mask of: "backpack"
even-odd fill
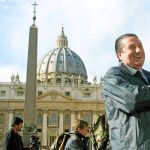
[[[68,140],[74,133],[68,132],[63,132],[63,133],[59,135],[55,142],[52,144],[51,149],[52,150],[64,150],[66,144]]]
[[[90,133],[90,138],[93,146],[95,150],[108,150],[110,149],[109,136],[109,128],[107,120],[106,122],[106,118],[105,114],[101,115],[99,114],[96,121],[91,128]]]

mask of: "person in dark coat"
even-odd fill
[[[75,120],[74,120],[73,124],[73,128],[74,134],[72,135],[71,136],[68,140],[65,147],[65,150],[88,150],[87,145],[87,141],[86,136],[89,131],[88,123],[86,121],[77,119]]]
[[[150,72],[146,71],[143,67],[145,59],[145,54],[143,46],[140,40],[137,35],[130,33],[122,35],[116,40],[115,44],[115,48],[116,52],[119,62],[120,62],[118,66],[112,67],[107,71],[103,79],[103,83],[104,93],[103,93],[106,106],[106,111],[108,123],[109,123],[110,139],[112,150],[150,150]]]
[[[18,117],[14,117],[14,118],[11,125],[12,126],[6,134],[4,138],[3,149],[4,150],[29,150],[29,148],[24,148],[23,145],[21,137],[18,132],[20,132],[22,128],[23,122],[23,120],[22,119]]]

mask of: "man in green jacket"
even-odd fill
[[[140,40],[137,35],[133,34],[124,34],[117,39],[115,43],[115,48],[117,57],[120,63],[119,66],[113,67],[108,70],[105,75],[103,79],[104,94],[104,98],[106,106],[106,112],[109,125],[110,139],[112,150],[150,150],[150,72],[146,71],[147,70],[142,69],[145,59],[145,54],[144,49]]]

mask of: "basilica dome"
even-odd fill
[[[79,56],[73,51],[68,48],[68,42],[67,38],[64,33],[64,29],[62,27],[62,31],[60,35],[58,36],[57,41],[57,48],[55,48],[47,53],[41,60],[38,65],[37,70],[37,79],[40,81],[50,81],[55,78],[64,76],[65,78],[68,77],[70,78],[73,77],[77,79],[81,78],[83,82],[87,80],[87,74],[85,66],[83,62]]]

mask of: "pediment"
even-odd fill
[[[54,91],[50,91],[39,96],[37,98],[38,101],[59,101],[63,102],[68,101],[66,102],[70,101],[74,101],[74,99],[72,97],[64,95],[65,94],[52,90]]]

